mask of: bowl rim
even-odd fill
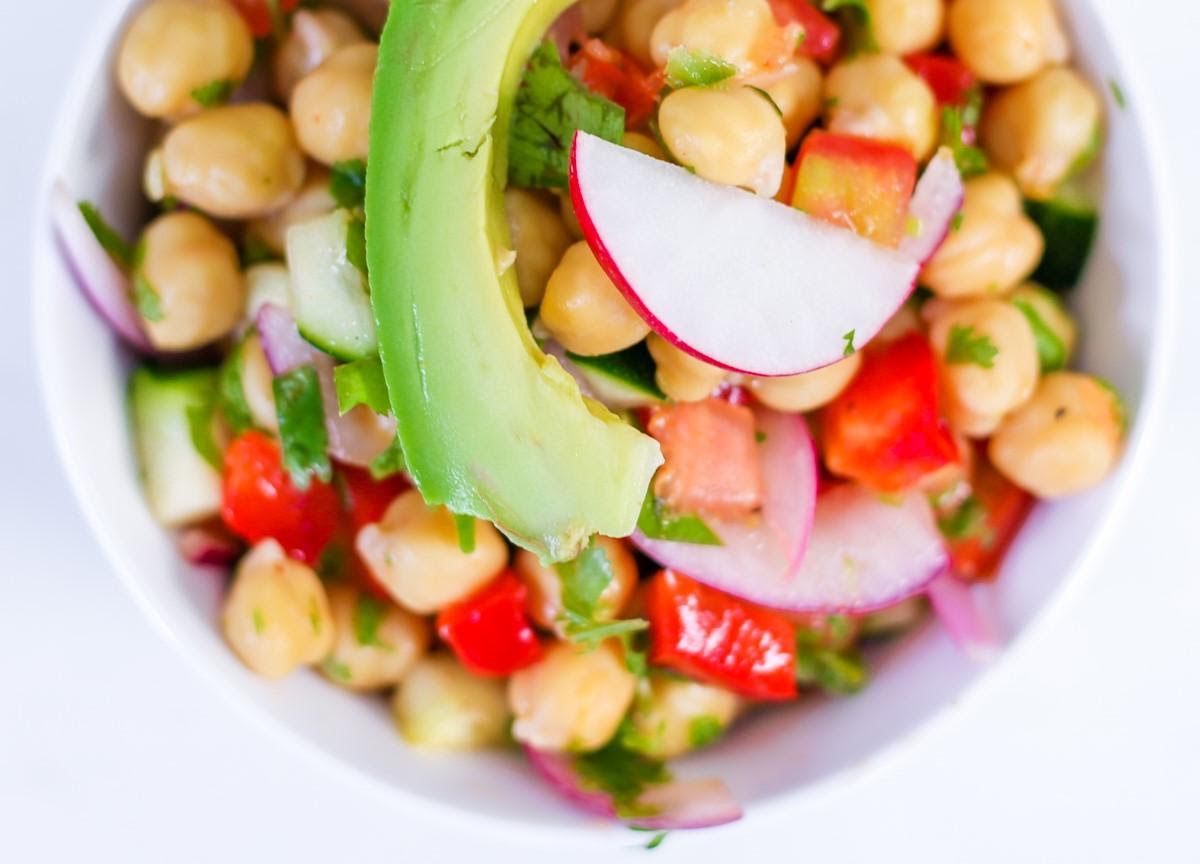
[[[557,848],[595,839],[600,832],[628,841],[628,834],[617,822],[581,820],[578,824],[540,826],[534,839],[524,824],[424,796],[374,776],[313,743],[257,705],[243,699],[199,649],[178,637],[139,584],[137,569],[110,531],[102,502],[86,493],[86,466],[70,446],[61,413],[61,397],[51,389],[48,357],[56,348],[48,292],[36,289],[54,277],[51,262],[57,253],[50,231],[49,197],[96,70],[102,66],[128,10],[141,0],[108,0],[95,14],[97,23],[75,63],[55,117],[38,184],[31,249],[32,331],[40,401],[73,496],[94,536],[122,584],[159,636],[183,658],[186,666],[265,739],[283,744],[281,750],[296,754],[343,782],[354,784],[393,808],[401,803],[411,824],[418,809],[444,827],[456,827],[469,817],[475,830],[532,848]],[[1128,45],[1113,37],[1111,3],[1089,0],[1091,10],[1106,37],[1127,102],[1124,112],[1131,117],[1149,159],[1151,210],[1159,221],[1156,248],[1160,294],[1141,400],[1124,452],[1119,475],[1085,545],[1078,551],[1061,582],[984,671],[972,677],[955,698],[934,709],[912,728],[871,751],[863,760],[757,804],[747,819],[721,829],[723,834],[767,827],[791,815],[805,801],[847,795],[909,759],[954,719],[968,711],[993,688],[1001,670],[1023,658],[1033,637],[1066,614],[1093,574],[1127,509],[1163,420],[1170,368],[1179,331],[1176,309],[1180,301],[1175,195],[1168,182],[1162,126],[1139,64],[1130,62]]]

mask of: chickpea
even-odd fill
[[[323,167],[313,164],[309,169],[303,184],[293,198],[282,207],[254,221],[247,226],[248,234],[262,243],[272,252],[282,257],[286,255],[286,234],[291,227],[327,215],[337,209],[337,204],[330,190],[330,172]]]
[[[786,148],[790,151],[798,144],[805,131],[821,114],[823,103],[823,80],[820,67],[811,58],[800,56],[791,63],[784,73],[762,87],[771,98],[782,113],[786,136]]]
[[[941,41],[944,27],[945,11],[943,0],[867,0],[873,36],[880,50],[888,54],[903,55],[930,50]]]
[[[1067,61],[1070,52],[1069,44],[1056,13],[1053,0],[951,0],[947,13],[948,36],[953,51],[974,74],[988,84],[1012,84],[1028,78],[1047,65]]]
[[[274,107],[260,102],[212,109],[185,121],[170,131],[164,140],[161,155],[163,192],[216,217],[230,219],[250,219],[265,215],[287,204],[301,187],[305,177],[305,163],[286,114]]]
[[[585,237],[575,212],[573,203],[569,194],[560,194],[558,195],[560,203],[560,215],[563,223],[572,239],[575,241],[583,240]]]
[[[379,48],[373,44],[353,44],[338,49],[296,85],[290,100],[290,109],[297,137],[303,150],[314,159],[329,165],[342,161],[367,158],[369,146],[368,136],[374,75]]]
[[[253,64],[254,44],[250,30],[241,15],[225,0],[154,0],[137,13],[120,46],[117,64],[117,77],[123,93],[139,114],[155,118],[177,118],[199,111],[203,107],[194,94],[202,88],[223,83],[233,86],[245,78]]]
[[[255,426],[276,434],[279,428],[273,389],[274,375],[268,363],[260,338],[255,332],[247,336],[240,349],[241,374],[240,378],[243,394]]]
[[[553,199],[534,191],[512,187],[505,191],[505,202],[511,233],[511,240],[516,252],[516,269],[523,305],[533,308],[541,303],[548,280],[566,251],[573,241],[561,217],[559,208]]]
[[[1044,70],[1029,80],[1002,91],[989,102],[981,121],[981,137],[988,156],[996,167],[1013,174],[1022,191],[1030,198],[1043,199],[1052,197],[1059,185],[1079,166],[1088,162],[1097,145],[1101,121],[1101,102],[1093,87],[1075,71],[1060,66]]]
[[[927,301],[919,313],[914,303],[909,302],[902,305],[885,324],[875,338],[883,342],[893,341],[910,332],[923,329],[921,315],[928,306],[937,299]]]
[[[1057,498],[1079,493],[1099,484],[1115,465],[1124,435],[1124,412],[1118,397],[1111,389],[1090,376],[1069,372],[1055,372],[1046,376],[1030,401],[1006,418],[989,443],[989,455],[996,468],[1013,482],[1040,498]]]
[[[680,47],[718,57],[746,72],[759,68],[774,68],[791,59],[795,40],[790,40],[777,22],[767,0],[686,0],[683,4],[669,11],[658,22],[651,33],[650,51],[655,66],[664,66],[673,50]]]
[[[569,351],[582,355],[601,355],[625,349],[643,340],[650,330],[610,280],[586,243],[578,242],[569,248],[549,278],[540,311],[541,320],[557,341]]]
[[[537,663],[514,674],[509,681],[508,701],[515,718],[511,732],[517,740],[539,749],[554,750],[590,751],[600,748],[612,738],[633,700],[637,678],[626,668],[619,643],[609,640],[593,650],[585,650],[567,643],[555,643]]]
[[[782,181],[786,155],[786,129],[771,102],[749,86],[731,89],[689,88],[673,91],[661,103],[658,116],[659,126],[664,143],[678,162],[693,169],[698,175],[714,182],[745,188],[762,197],[771,198],[777,193]]]
[[[632,149],[656,159],[667,161],[667,156],[658,142],[652,137],[643,133],[627,131],[624,135],[622,142],[622,146]]]
[[[535,554],[525,550],[518,550],[513,570],[528,589],[528,610],[535,622],[544,629],[558,631],[562,613],[561,582],[555,566],[543,566]],[[638,575],[636,562],[631,552],[621,540],[597,536],[596,545],[605,552],[612,569],[612,579],[600,594],[595,615],[596,621],[610,621],[617,618],[628,601],[637,583]]]
[[[943,298],[974,297],[1008,292],[1030,275],[1041,259],[1044,249],[1044,240],[1036,225],[1025,215],[1019,191],[1012,180],[997,172],[967,180],[961,218],[922,273],[921,282]]]
[[[282,678],[298,667],[318,662],[330,651],[334,638],[333,620],[321,581],[310,567],[286,557],[281,546],[273,539],[258,543],[239,563],[222,611],[222,629],[227,641],[242,662],[255,673],[270,678]]]
[[[1009,298],[1026,316],[1034,330],[1035,341],[1039,343],[1039,354],[1042,360],[1043,371],[1057,371],[1068,363],[1074,351],[1077,339],[1077,326],[1060,299],[1053,293],[1033,283],[1029,283],[1015,290]],[[1033,318],[1040,326],[1036,327]]]
[[[408,671],[395,692],[392,704],[393,716],[398,729],[409,744],[422,749],[441,751],[459,751],[499,745],[504,742],[509,717],[503,680],[476,677],[448,655],[439,653],[420,658]]]
[[[1027,320],[1015,306],[1000,299],[981,299],[953,305],[931,323],[930,340],[939,361],[947,418],[955,429],[968,437],[981,438],[992,434],[1005,414],[1029,400],[1038,381],[1040,366],[1036,344]],[[968,341],[985,339],[996,352],[990,357],[959,356],[954,352]]]
[[[779,378],[752,378],[749,385],[757,400],[773,410],[789,413],[813,411],[832,401],[846,388],[857,373],[862,363],[861,353],[855,353],[829,366],[803,374]]]
[[[616,14],[618,6],[618,0],[580,0],[579,4],[583,18],[584,29],[590,34],[598,34],[605,30],[612,22]]]
[[[678,402],[698,401],[708,398],[725,380],[728,373],[723,369],[711,365],[683,351],[654,332],[647,337],[647,346],[656,364],[656,383],[667,396]]]
[[[296,85],[340,48],[368,40],[356,22],[342,11],[330,7],[316,10],[298,9],[291,18],[291,28],[279,45],[272,59],[272,69],[276,91],[286,103],[290,99]]]
[[[247,294],[244,319],[249,322],[254,321],[262,305],[269,303],[285,308],[290,308],[290,276],[286,265],[280,262],[264,262],[247,268],[244,275]]]
[[[924,161],[933,153],[939,131],[939,115],[935,97],[928,85],[896,56],[884,54],[858,56],[838,63],[830,72],[825,83],[826,124],[830,132],[860,136],[896,144],[909,150],[918,161]]]
[[[616,39],[629,54],[644,67],[653,67],[655,63],[651,55],[651,42],[654,29],[664,16],[673,9],[681,5],[684,0],[623,0],[613,28]]]
[[[423,619],[394,605],[386,603],[346,585],[334,585],[327,590],[334,627],[335,639],[331,651],[322,664],[322,672],[333,681],[351,690],[378,690],[398,683],[428,649],[430,640],[429,629]]]
[[[481,520],[475,521],[475,549],[469,553],[461,551],[454,517],[443,507],[427,507],[417,490],[408,490],[392,503],[379,523],[362,527],[356,538],[356,548],[372,574],[400,605],[419,614],[430,614],[475,592],[500,572],[507,565],[508,551],[506,545],[492,524]]]
[[[166,351],[186,351],[206,345],[230,333],[240,320],[245,302],[245,289],[236,246],[207,219],[195,212],[178,211],[159,216],[146,228],[140,243],[136,282],[149,297],[150,303],[141,304],[142,317],[148,336],[156,348]]]
[[[654,677],[649,680],[648,692],[638,698],[630,715],[632,732],[626,743],[652,759],[671,759],[711,743],[733,722],[741,706],[740,699],[735,694],[715,686],[663,677]]]

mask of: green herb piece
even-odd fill
[[[244,365],[245,340],[237,344],[225,359],[219,371],[218,386],[218,404],[222,414],[235,436],[255,426],[254,419],[244,392],[242,380],[242,372]]]
[[[385,451],[373,459],[369,466],[369,470],[373,479],[381,480],[399,473],[405,472],[407,468],[401,443],[397,436]]]
[[[659,831],[646,843],[644,848],[648,850],[653,850],[659,847],[667,837],[668,831]]]
[[[96,206],[86,201],[80,201],[77,205],[85,221],[101,246],[114,262],[124,269],[129,269],[133,262],[133,249],[124,239],[117,230],[106,221]]]
[[[331,465],[327,454],[328,442],[319,381],[316,370],[312,365],[305,365],[274,379],[273,388],[281,442],[283,465],[298,490],[307,490],[314,475],[323,482],[329,482],[332,476]]]
[[[950,331],[945,356],[948,363],[956,365],[972,364],[985,369],[992,369],[999,350],[986,334],[975,335],[975,328],[971,326],[953,325]]]
[[[648,672],[648,661],[645,649],[634,644],[637,637],[636,633],[629,632],[619,635],[623,648],[624,660],[627,670],[639,678],[645,677]],[[648,621],[647,626],[643,631],[648,628]]]
[[[252,621],[256,635],[263,635],[266,629],[266,622],[264,613],[260,608],[256,607],[252,609]]]
[[[339,581],[343,578],[346,559],[346,552],[343,546],[337,543],[330,543],[322,551],[316,565],[317,574],[322,581],[331,582]]]
[[[922,221],[917,217],[909,214],[906,218],[904,229],[906,236],[913,238],[919,238],[923,231]]]
[[[614,577],[612,564],[605,549],[597,544],[594,539],[575,559],[554,565],[561,584],[564,622],[568,628],[589,626],[594,623],[599,599]]]
[[[693,544],[718,546],[723,545],[722,541],[699,516],[673,513],[649,490],[637,522],[638,530],[651,539],[659,539]]]
[[[665,69],[667,85],[673,89],[713,86],[734,77],[738,70],[735,65],[707,52],[693,50],[680,46],[671,50]]]
[[[465,554],[470,554],[476,549],[476,524],[474,516],[455,514],[454,517],[460,550]]]
[[[616,144],[621,143],[625,130],[625,113],[623,108],[591,92],[563,68],[556,46],[547,40],[533,54],[514,102],[510,129],[508,173],[510,184],[527,188],[566,188],[568,184],[569,152],[575,133],[581,129]],[[479,145],[458,141],[444,146],[461,148],[466,158],[473,158]]]
[[[387,605],[366,593],[360,593],[357,597],[352,618],[352,625],[356,641],[359,645],[367,647],[378,647],[390,651],[393,647],[379,638],[378,631],[387,613]]]
[[[938,518],[937,522],[939,530],[943,536],[952,541],[964,541],[977,539],[986,547],[990,547],[994,542],[994,534],[988,522],[987,508],[973,495],[965,499],[952,513]]]
[[[232,95],[236,87],[235,82],[225,79],[218,79],[201,86],[191,91],[192,99],[203,108],[212,108],[226,103]]]
[[[670,781],[670,775],[663,763],[643,756],[624,747],[617,736],[614,740],[599,750],[577,756],[573,763],[583,788],[604,793],[610,797],[618,818],[634,818],[654,815],[653,810],[637,802],[647,787]]]
[[[836,15],[842,30],[849,55],[878,51],[878,44],[874,36],[870,8],[867,0],[822,0],[821,11]]]
[[[319,635],[322,629],[321,612],[316,596],[310,597],[309,610],[309,618],[312,631],[314,635]]]
[[[760,444],[765,443],[768,437],[766,433],[760,430],[756,430],[755,435],[755,439],[756,443]]]
[[[1130,418],[1130,411],[1124,398],[1114,384],[1102,377],[1094,376],[1096,383],[1112,395],[1114,415],[1123,437],[1128,433]]]
[[[953,218],[951,222],[951,230],[955,232],[959,231],[963,225],[965,217],[963,212],[959,211]]]
[[[834,109],[840,104],[840,100],[836,97],[826,97],[823,103],[824,110],[827,111]]]
[[[165,316],[161,306],[160,296],[143,273],[139,270],[134,273],[132,285],[133,299],[134,304],[140,316],[148,322],[161,322]]]
[[[867,670],[861,655],[853,650],[841,652],[798,644],[795,662],[796,679],[801,685],[818,687],[829,693],[843,695],[853,694],[861,690],[867,682]]]
[[[746,85],[749,89],[765,99],[781,120],[784,116],[781,108],[774,98],[769,92],[762,88],[751,85]]]
[[[1119,83],[1113,79],[1109,79],[1108,82],[1109,89],[1116,104],[1120,109],[1124,110],[1127,106],[1127,102],[1125,94]]]
[[[346,683],[352,681],[352,672],[348,665],[336,659],[332,656],[328,656],[322,661],[321,668],[333,679]]]
[[[366,162],[360,158],[336,163],[331,168],[329,188],[331,195],[340,208],[351,210],[362,209],[365,205],[366,177]]]
[[[391,413],[391,405],[380,358],[376,355],[334,367],[334,379],[339,411],[343,415],[362,403],[377,413],[386,415]]]
[[[1067,359],[1067,348],[1063,341],[1044,321],[1032,303],[1026,300],[1016,299],[1012,302],[1023,314],[1029,323],[1035,340],[1042,372],[1056,371],[1065,367]]]
[[[223,467],[223,457],[215,439],[213,425],[215,407],[215,401],[211,401],[206,404],[200,405],[192,405],[187,408],[187,419],[191,441],[195,449],[214,470],[220,472]]]
[[[693,718],[689,721],[688,732],[689,744],[694,750],[707,746],[719,738],[726,728],[718,717],[711,715],[701,715]]]
[[[346,242],[347,260],[365,277],[369,277],[366,253],[365,228],[365,222],[359,218],[349,219],[347,226]]]
[[[941,144],[951,150],[960,173],[964,179],[985,173],[988,169],[988,161],[983,151],[978,147],[966,144],[963,139],[964,130],[973,127],[978,123],[981,107],[981,95],[976,91],[966,106],[946,106],[942,108],[941,119]]]
[[[846,343],[843,353],[843,357],[849,357],[854,354],[856,350],[854,344],[856,331],[853,329],[842,336]]]

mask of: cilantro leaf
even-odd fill
[[[282,450],[283,465],[297,488],[306,491],[314,475],[324,482],[329,482],[332,476],[331,465],[327,454],[328,442],[318,376],[313,365],[305,365],[274,379],[273,384]]]
[[[134,275],[132,286],[133,302],[140,316],[148,322],[161,322],[165,316],[162,310],[160,296],[144,274],[139,269]]]
[[[385,650],[392,650],[392,646],[380,639],[378,631],[387,613],[387,605],[366,593],[361,593],[357,596],[352,618],[352,624],[356,642],[361,646],[381,648]]]
[[[241,341],[227,356],[220,369],[218,383],[218,402],[221,412],[235,436],[246,430],[254,427],[255,423],[242,385],[242,372],[244,360],[245,342]]]
[[[693,50],[680,46],[671,50],[665,69],[667,85],[673,89],[680,89],[690,87],[705,87],[715,85],[735,76],[738,70],[735,65],[707,52]]]
[[[853,650],[840,652],[798,643],[795,660],[795,671],[798,683],[809,686],[816,686],[829,693],[843,695],[853,694],[861,690],[867,682],[867,669],[860,654]]]
[[[129,269],[133,263],[133,249],[130,245],[111,224],[107,222],[96,206],[86,201],[80,201],[77,205],[85,221],[101,246],[114,262],[125,269]]]
[[[475,550],[476,542],[476,524],[474,516],[455,514],[454,517],[460,550],[465,554],[470,554]]]
[[[856,331],[853,329],[842,336],[846,343],[843,353],[843,357],[850,357],[855,353],[856,349],[854,343]]]
[[[723,734],[725,727],[724,723],[717,717],[713,715],[699,715],[691,719],[688,728],[689,745],[694,749],[698,749],[707,746],[716,740]]]
[[[360,158],[336,163],[331,168],[329,187],[330,193],[340,208],[351,210],[360,209],[365,206],[366,178],[366,162]]]
[[[1022,313],[1029,323],[1034,336],[1042,372],[1050,372],[1059,370],[1065,367],[1067,359],[1067,349],[1062,340],[1046,323],[1032,303],[1026,300],[1016,299],[1012,302]]]
[[[987,548],[994,542],[994,534],[988,523],[988,515],[986,509],[978,499],[973,495],[966,498],[952,513],[938,518],[937,522],[940,533],[949,540],[962,541],[977,539]]]
[[[514,102],[509,141],[509,181],[514,185],[529,188],[566,188],[568,184],[569,153],[575,133],[581,129],[618,145],[624,136],[625,116],[623,108],[591,92],[563,67],[556,46],[548,40],[534,52]]]
[[[334,679],[346,683],[352,681],[352,671],[348,665],[336,659],[332,655],[325,658],[321,664],[321,669]]]
[[[836,15],[843,32],[849,55],[879,51],[878,44],[874,36],[871,12],[867,0],[823,0],[820,6],[821,11]]]
[[[625,640],[626,654],[630,654],[633,648],[627,640],[632,634],[647,628],[649,623],[642,619],[607,621],[597,621],[600,597],[615,577],[612,563],[605,549],[593,539],[580,555],[571,561],[554,565],[560,581],[563,610],[561,620],[565,634],[570,641],[594,647],[607,638],[619,637]]]
[[[981,97],[976,93],[971,96],[967,104],[963,106],[946,106],[942,108],[941,121],[941,144],[951,150],[960,173],[964,179],[985,173],[988,169],[988,161],[983,151],[977,147],[964,142],[964,130],[973,127],[978,123]]]
[[[668,835],[668,831],[659,831],[643,846],[647,850],[653,850],[659,847]]]
[[[971,326],[953,325],[950,331],[945,356],[948,363],[955,365],[973,364],[985,369],[993,369],[995,357],[999,354],[999,350],[986,334],[975,335],[975,328]]]
[[[1119,83],[1113,79],[1108,80],[1109,89],[1118,108],[1124,110],[1127,106],[1127,100],[1124,92]]]
[[[191,91],[192,99],[203,108],[212,108],[226,103],[233,94],[235,87],[235,82],[225,79],[216,79]]]
[[[377,413],[386,415],[391,413],[391,405],[380,358],[376,355],[334,367],[334,380],[338,403],[339,413],[344,414],[363,403]]]
[[[668,782],[671,776],[661,761],[653,760],[627,749],[617,736],[608,744],[599,750],[577,756],[573,763],[583,788],[604,793],[610,797],[617,815],[621,818],[635,818],[654,814],[637,802],[647,787]]]
[[[373,459],[369,466],[369,470],[373,479],[381,480],[407,470],[402,446],[397,436],[385,451]]]
[[[702,545],[723,546],[722,541],[700,517],[693,515],[672,514],[660,500],[650,490],[644,502],[638,521],[638,530],[651,539],[658,539]]]

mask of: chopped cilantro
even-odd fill
[[[161,304],[160,296],[144,274],[139,269],[134,275],[132,284],[133,302],[140,316],[148,322],[161,322],[165,316]]]
[[[829,693],[845,695],[856,693],[865,686],[867,679],[867,669],[860,654],[852,650],[840,652],[798,643],[795,661],[795,671],[798,682],[803,685],[819,687]]]
[[[242,373],[244,359],[245,341],[241,341],[228,355],[220,368],[218,386],[218,401],[222,414],[235,436],[254,426],[254,420],[243,388]]]
[[[985,369],[992,369],[999,350],[986,334],[975,335],[975,328],[971,326],[953,325],[950,330],[945,357],[947,362],[954,365],[972,364]]]
[[[454,518],[458,539],[459,548],[465,554],[471,554],[476,548],[476,524],[474,516],[455,514]]]
[[[704,747],[718,739],[724,732],[725,726],[718,717],[711,715],[701,715],[692,718],[688,726],[688,737],[690,746],[694,749],[698,749]]]
[[[762,88],[751,85],[746,85],[749,89],[765,99],[775,112],[779,118],[783,118],[783,111],[779,105],[769,92]]]
[[[1016,299],[1012,302],[1023,314],[1029,323],[1034,337],[1042,372],[1050,372],[1059,370],[1065,367],[1067,360],[1067,347],[1059,336],[1049,327],[1031,302],[1021,299]]]
[[[133,249],[110,223],[106,221],[96,206],[86,201],[79,201],[78,207],[85,221],[101,246],[114,262],[123,268],[127,269],[131,267],[133,262]]]
[[[637,527],[643,534],[652,539],[659,539],[693,544],[718,546],[723,545],[721,540],[699,516],[671,513],[663,502],[655,496],[651,490],[647,495],[638,519]]]
[[[756,443],[760,444],[765,443],[768,437],[766,433],[760,430],[756,430],[755,435],[755,439]]]
[[[634,818],[654,815],[647,807],[638,804],[638,800],[647,787],[669,781],[670,775],[663,763],[643,756],[624,747],[617,736],[606,746],[596,751],[577,756],[574,761],[574,767],[584,788],[604,793],[610,797],[617,816],[621,818]]]
[[[735,76],[738,70],[736,66],[710,53],[690,49],[680,46],[671,50],[665,69],[667,85],[673,89],[680,89],[690,87],[705,87],[715,85]]]
[[[1113,79],[1109,79],[1108,82],[1109,89],[1118,108],[1124,110],[1127,106],[1127,102],[1125,94],[1118,82]]]
[[[333,679],[347,683],[352,680],[352,672],[348,665],[336,659],[332,656],[328,656],[322,661],[321,668]]]
[[[831,110],[840,104],[840,100],[836,97],[827,97],[823,103],[824,110],[827,111]]]
[[[1115,418],[1122,435],[1125,435],[1128,431],[1130,419],[1130,414],[1128,406],[1118,389],[1107,379],[1095,376],[1096,383],[1109,393],[1113,400],[1113,409]]]
[[[305,365],[274,379],[273,386],[282,450],[283,464],[296,488],[307,490],[314,475],[324,482],[329,482],[333,473],[327,453],[328,442],[319,381],[316,370],[312,365]]]
[[[923,226],[921,220],[917,217],[911,214],[906,217],[904,229],[907,236],[913,238],[919,238],[923,232]]]
[[[988,169],[988,163],[985,153],[979,148],[964,142],[964,130],[973,127],[978,123],[981,107],[981,95],[976,92],[964,106],[946,106],[942,108],[941,123],[941,144],[951,150],[960,173],[965,179],[985,173]]]
[[[952,541],[962,541],[978,539],[984,547],[990,547],[994,541],[994,534],[988,522],[988,515],[986,509],[974,495],[968,497],[951,513],[938,519],[938,527],[943,536]]]
[[[380,358],[376,355],[334,367],[334,380],[338,403],[339,413],[344,414],[363,403],[377,413],[386,415],[391,413],[390,401]]]
[[[385,451],[373,459],[369,466],[369,470],[373,479],[381,480],[393,475],[406,471],[406,464],[401,443],[397,436]]]
[[[353,611],[352,624],[356,641],[360,646],[377,647],[387,650],[392,650],[392,646],[380,639],[378,631],[387,613],[387,605],[366,593],[360,593],[357,597]]]
[[[509,139],[509,181],[514,185],[529,188],[566,188],[568,184],[569,152],[576,132],[581,129],[616,144],[621,143],[625,130],[625,116],[623,108],[591,92],[564,69],[554,42],[546,41],[533,54],[514,102]]]
[[[849,357],[854,354],[856,350],[854,344],[856,333],[857,332],[853,329],[842,336],[846,343],[843,352],[843,357]]]
[[[600,597],[614,578],[613,566],[605,549],[593,539],[580,555],[571,561],[554,565],[560,581],[563,611],[560,620],[565,634],[570,641],[592,647],[609,638],[618,637],[625,641],[627,660],[633,650],[629,640],[632,634],[647,628],[649,623],[642,619],[607,621],[597,621]]]
[[[309,607],[309,619],[311,628],[314,635],[320,635],[322,627],[321,611],[317,597],[315,595],[310,598]]]
[[[257,635],[263,635],[266,628],[266,623],[265,616],[260,608],[256,607],[252,611],[252,620],[255,631]]]
[[[659,847],[663,842],[667,836],[668,832],[664,831],[658,831],[645,845],[644,849],[653,850]]]
[[[235,82],[225,79],[216,79],[191,91],[192,99],[203,108],[212,108],[226,103],[232,95],[236,86]]]
[[[365,277],[369,277],[366,253],[365,228],[365,222],[360,218],[353,218],[348,221],[346,241],[347,260]]]
[[[871,14],[868,0],[824,0],[819,6],[824,13],[836,14],[842,29],[849,55],[878,51],[878,44],[874,37]]]
[[[360,158],[336,163],[331,168],[329,191],[339,207],[350,210],[360,209],[365,206],[366,176],[366,162]]]
[[[187,419],[190,438],[194,448],[215,471],[221,471],[223,466],[223,457],[215,439],[213,425],[215,407],[215,399],[202,404],[191,405],[187,409]]]
[[[962,228],[965,218],[964,213],[960,210],[953,218],[951,222],[951,231],[956,232]]]

